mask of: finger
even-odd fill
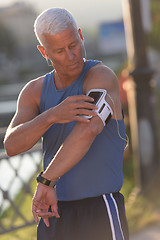
[[[54,216],[54,213],[50,212],[39,212],[37,213],[39,217],[46,218],[50,218]]]
[[[71,111],[77,109],[84,109],[93,110],[97,110],[98,108],[96,105],[87,101],[82,101],[83,100],[79,101],[73,101],[69,102],[67,107],[69,112],[70,109]]]
[[[33,210],[32,211],[32,212],[35,222],[38,222],[39,220],[38,215],[37,217],[37,212]]]
[[[77,121],[83,123],[90,123],[90,119],[88,119],[83,116],[80,116],[78,115],[74,117],[74,121]]]
[[[92,103],[86,102],[81,102],[83,101],[79,102],[75,102],[71,104],[71,108],[78,109],[83,109],[92,110],[96,110],[99,108],[97,106]]]
[[[83,117],[83,115],[90,116],[97,116],[97,112],[93,110],[85,109],[76,109],[75,112],[76,115],[81,115],[79,116]]]
[[[32,206],[32,212],[35,222],[38,222],[39,220],[37,215],[36,208],[33,204]]]
[[[92,102],[95,100],[93,98],[85,95],[77,95],[73,96],[69,96],[68,99],[67,97],[68,101],[85,101]]]
[[[33,212],[32,211],[35,222],[39,222],[39,219],[36,212]]]
[[[60,218],[60,216],[58,212],[58,210],[57,203],[51,206],[52,210],[52,211],[54,214],[56,218]]]
[[[47,218],[43,218],[43,220],[46,226],[49,227],[50,226],[49,219]]]

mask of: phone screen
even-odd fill
[[[96,106],[96,104],[100,98],[103,94],[103,92],[96,91],[98,92],[90,92],[88,96],[92,97],[94,100],[93,104],[95,104]]]

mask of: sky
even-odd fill
[[[74,0],[26,0],[27,2],[32,4],[37,11],[39,13],[48,8],[53,7],[61,7],[65,8],[70,11],[75,18],[79,26],[88,27],[92,27],[98,25],[102,22],[110,21],[114,21],[118,20],[122,18],[122,12],[121,1],[123,0],[78,0],[80,1]],[[10,4],[14,2],[17,2],[17,0],[4,0],[0,0],[0,7],[9,5]]]

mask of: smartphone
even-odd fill
[[[102,89],[91,89],[87,94],[87,96],[89,96],[93,98],[94,99],[94,103],[93,101],[92,103],[98,106],[99,103],[104,96],[105,98],[105,96],[107,92],[106,90]],[[93,117],[89,115],[80,115],[83,116],[85,118],[89,119]]]
[[[89,95],[86,95],[93,98],[94,100],[94,102],[91,102],[96,105],[99,100],[103,94],[102,92],[90,92]]]
[[[103,89],[91,89],[87,94],[87,96],[89,96],[93,98],[94,100],[93,104],[98,105],[98,104],[105,95],[106,95],[107,91]]]

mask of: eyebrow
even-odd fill
[[[76,43],[77,42],[79,41],[77,40],[74,41],[69,44],[69,46]],[[58,48],[53,51],[59,51],[65,49],[63,48]]]

